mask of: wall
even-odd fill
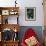
[[[22,2],[20,10],[20,14],[19,23],[21,26],[43,26],[43,11],[42,0],[37,0],[39,1],[35,0],[31,1],[33,0],[26,0]],[[25,21],[25,7],[36,7],[36,21]],[[20,20],[20,18],[21,18],[21,19]],[[20,24],[20,23],[21,23],[22,24]]]
[[[20,8],[19,11],[19,16],[20,14],[19,18],[19,22],[20,26],[43,26],[44,22],[43,24],[43,16],[44,18],[43,13],[43,9],[42,2],[44,1],[40,0],[36,1],[38,0],[35,0],[31,1],[33,0],[20,0],[22,1],[18,0],[17,0],[19,8]],[[36,7],[36,21],[25,21],[25,7]],[[15,6],[15,5],[14,1],[16,0],[8,0],[10,1],[6,0],[0,0],[0,6],[2,7],[6,6],[5,7],[9,6],[7,7],[11,6]],[[12,17],[11,16],[11,18],[12,18]],[[9,20],[10,20],[10,19],[9,18]]]

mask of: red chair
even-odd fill
[[[25,33],[23,38],[22,39],[21,46],[27,46],[27,43],[26,45],[25,40],[33,36],[37,39],[38,42],[37,43],[35,46],[41,46],[40,42],[38,41],[37,36],[33,29],[30,28],[28,29],[27,30]]]

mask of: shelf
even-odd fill
[[[16,10],[20,8],[18,7],[0,7],[0,10],[8,10],[6,9],[10,10],[8,9],[12,10],[10,9],[16,9]]]
[[[10,42],[2,42],[3,46],[18,46],[18,41],[14,41],[16,42],[12,41]]]
[[[18,32],[20,28],[19,24],[0,24],[1,30],[1,31],[6,28],[12,29],[14,31],[16,28],[17,32]]]
[[[14,40],[16,41],[9,40],[11,41],[2,41],[5,43],[14,43],[12,42],[16,43],[14,42],[19,42],[19,40]]]
[[[5,15],[18,15],[19,7],[0,7],[0,14]]]
[[[18,16],[19,16],[19,7],[0,7],[0,21],[2,22],[0,24],[9,24],[10,21],[11,21],[11,23],[10,24],[12,24],[12,22],[13,20],[11,21],[11,18],[9,22],[9,16],[11,16],[11,17],[13,16],[16,17],[15,21],[14,21],[15,23],[13,23],[13,24],[18,24]],[[17,16],[17,17],[16,17]]]
[[[1,43],[0,46],[18,46],[19,39],[18,39],[18,32],[19,32],[20,28],[19,24],[18,25],[19,7],[0,7],[0,22],[1,24],[0,24],[0,31],[1,33],[0,33],[0,36],[1,38],[0,38],[0,42]],[[12,23],[14,19],[15,22],[14,22],[15,24]],[[7,35],[7,39],[5,35]],[[5,31],[6,31],[6,34],[5,34]],[[16,17],[16,19],[14,17]],[[7,33],[7,32],[9,32]],[[15,37],[15,36],[17,36]],[[11,17],[11,18],[10,17]],[[10,30],[9,30],[10,29]],[[13,32],[12,31],[13,31]],[[11,33],[12,32],[12,33]],[[5,35],[4,34],[5,34]],[[4,37],[3,37],[4,36]],[[6,39],[5,38],[6,38]],[[15,39],[15,40],[14,40]],[[8,40],[8,41],[7,40]]]

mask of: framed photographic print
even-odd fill
[[[2,15],[9,15],[9,10],[2,10]]]
[[[28,21],[35,21],[36,19],[36,8],[34,7],[26,7],[25,10],[25,19]]]

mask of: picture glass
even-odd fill
[[[35,20],[36,16],[36,9],[32,7],[30,8],[26,7],[26,16],[25,14],[26,20]]]

